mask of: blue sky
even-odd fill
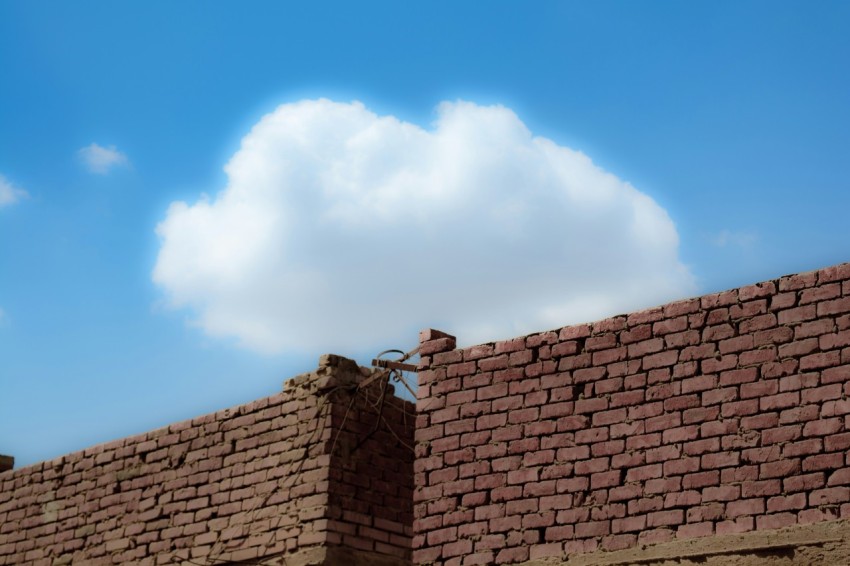
[[[271,394],[285,378],[313,368],[320,352],[344,353],[365,363],[380,349],[414,347],[418,328],[433,326],[458,334],[462,343],[507,337],[850,260],[850,159],[850,6],[845,2],[451,2],[421,3],[0,2],[0,450],[23,465]]]

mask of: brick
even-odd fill
[[[816,272],[818,277],[818,283],[822,285],[827,282],[834,281],[838,281],[850,279],[850,264],[846,263],[841,264],[824,268]]]
[[[710,469],[721,468],[733,466],[738,466],[740,463],[740,452],[716,452],[718,453],[704,454],[701,458],[701,466],[703,470]]]
[[[576,401],[574,410],[575,414],[593,413],[606,410],[608,407],[608,398],[596,398],[594,399],[581,399]]]
[[[733,434],[738,430],[738,419],[734,418],[733,419],[719,420],[707,422],[700,425],[700,434],[704,440],[705,439],[717,436]]]
[[[796,524],[796,514],[785,512],[756,517],[756,526],[757,530],[772,530],[784,528]]]
[[[825,450],[830,452],[840,450],[845,450],[850,448],[850,432],[846,433],[829,435],[824,440],[824,444]]]
[[[764,399],[748,399],[744,400],[725,403],[721,406],[721,417],[726,418],[741,416],[752,415],[758,413],[759,409],[759,403],[764,401]]]
[[[777,319],[775,315],[771,313],[763,314],[741,321],[739,325],[739,332],[742,334],[749,334],[775,327],[777,323]]]
[[[840,518],[838,509],[834,508],[830,508],[817,509],[807,509],[798,512],[798,524],[804,524],[815,523],[815,522],[836,520],[836,519]]]
[[[831,487],[836,486],[846,485],[850,484],[850,468],[842,468],[831,473],[827,482],[827,485]]]
[[[788,309],[779,311],[778,316],[778,322],[780,325],[791,324],[811,320],[817,317],[816,306],[811,304],[803,306]]]
[[[525,338],[515,338],[494,343],[494,354],[498,355],[499,354],[508,353],[520,350],[525,347]]]
[[[791,425],[768,429],[762,431],[762,440],[764,444],[771,444],[779,442],[785,442],[798,439],[802,434],[802,425]]]
[[[831,315],[850,312],[850,296],[837,299],[821,302],[817,304],[817,317],[825,317]]]
[[[843,429],[843,419],[837,418],[828,418],[830,419],[825,419],[807,422],[804,426],[803,431],[803,436],[819,436],[830,435],[840,431]]]
[[[789,443],[784,446],[782,454],[786,458],[816,454],[821,452],[823,448],[823,443],[821,439],[810,439],[802,441]]]
[[[845,502],[850,501],[850,488],[846,487],[829,487],[829,488],[812,491],[809,495],[809,506],[815,507],[823,505],[832,505]]]
[[[828,333],[834,332],[836,327],[836,321],[830,318],[821,319],[803,323],[795,327],[794,332],[794,336],[798,339],[813,336],[817,336]]]
[[[641,466],[627,470],[625,477],[625,481],[629,483],[633,482],[642,481],[655,478],[660,478],[663,473],[663,468],[661,464],[651,464],[649,465]]]
[[[662,367],[668,367],[674,365],[678,360],[678,351],[674,350],[669,350],[651,354],[643,356],[642,365],[643,369],[650,369]]]
[[[738,387],[726,387],[722,388],[709,390],[702,393],[702,405],[712,405],[732,401],[736,401],[739,397]]]
[[[649,433],[668,429],[682,425],[681,424],[681,413],[677,412],[676,413],[672,413],[650,418],[646,420],[645,427],[646,432]]]
[[[720,372],[719,383],[722,386],[746,383],[756,381],[758,377],[758,369],[754,367],[744,368]]]
[[[830,350],[850,346],[850,330],[843,330],[837,333],[821,335],[819,338],[819,346],[821,350]]]
[[[828,383],[841,382],[841,383],[850,381],[850,365],[843,365],[824,369],[821,374],[821,382],[826,384]]]
[[[633,327],[662,319],[664,315],[662,307],[655,307],[655,308],[643,310],[628,315],[627,320],[627,324],[629,327]]]
[[[664,503],[665,508],[682,507],[688,508],[698,505],[702,502],[702,497],[700,492],[696,490],[680,491],[673,491],[670,489],[663,489],[662,492],[666,492]],[[679,480],[676,485],[675,489],[681,489]],[[665,481],[663,480],[652,480],[655,481]]]
[[[590,478],[591,482],[591,489],[600,489],[617,486],[621,484],[622,478],[620,471],[616,470],[615,471],[601,472],[592,474]]]
[[[454,337],[446,337],[442,338],[439,338],[420,343],[419,352],[420,356],[426,356],[437,353],[449,351],[454,349],[456,345],[456,341]]]
[[[664,400],[664,408],[666,412],[670,412],[700,407],[701,403],[700,397],[697,393],[690,395],[681,395],[670,397]]]
[[[628,345],[628,354],[629,358],[639,358],[651,354],[662,351],[664,347],[664,341],[660,338],[655,338],[633,343]]]
[[[740,386],[740,395],[742,399],[745,399],[759,397],[763,397],[776,394],[779,390],[779,380],[775,379],[770,379],[766,380],[762,380],[750,383],[745,383]]]
[[[683,413],[683,423],[685,424],[700,423],[708,421],[715,421],[718,417],[720,413],[720,408],[717,406],[712,406],[710,407],[702,407],[685,410]]]
[[[685,331],[688,327],[688,320],[687,316],[679,316],[675,318],[670,318],[656,322],[652,326],[652,333],[656,336]]]
[[[623,422],[627,419],[627,412],[625,408],[611,410],[598,412],[593,414],[592,421],[593,426],[604,426],[613,424]]]
[[[759,435],[757,432],[750,430],[746,431],[742,430],[736,434],[727,434],[720,439],[720,447],[724,450],[736,450],[742,448],[750,448],[759,444]]]
[[[779,421],[781,425],[793,423],[803,423],[809,421],[817,420],[820,410],[819,406],[815,405],[803,405],[784,410],[780,414]]]
[[[748,334],[719,341],[718,347],[721,354],[727,354],[739,352],[754,348],[754,340],[753,336]]]
[[[667,349],[677,349],[687,347],[696,348],[699,343],[700,345],[700,332],[697,330],[688,330],[669,334],[664,336],[665,345]],[[713,354],[715,348],[708,348],[712,353],[707,355]]]
[[[522,367],[508,367],[510,368],[494,371],[492,375],[492,383],[509,383],[523,380],[526,376],[526,370]]]
[[[705,487],[718,485],[720,480],[720,475],[718,471],[715,470],[711,471],[701,472],[684,475],[682,486],[686,489],[696,489]]]
[[[692,523],[681,525],[677,528],[676,534],[677,538],[693,538],[710,536],[714,534],[714,522],[710,521],[706,521],[704,522]]]
[[[831,352],[826,352],[811,354],[800,359],[800,370],[802,371],[814,369],[826,368],[841,365],[841,358],[838,351],[829,351]]]
[[[669,476],[686,474],[696,472],[700,469],[700,461],[699,457],[687,457],[675,460],[667,461],[663,463],[663,471],[665,476]],[[713,476],[716,472],[707,472]]]
[[[785,511],[802,509],[806,507],[806,493],[796,493],[791,495],[771,497],[767,499],[767,509],[768,513],[772,513]]]
[[[825,454],[815,455],[807,457],[803,460],[802,467],[803,471],[813,471],[829,469],[838,469],[844,465],[844,461],[843,454],[839,453],[827,453]]]
[[[777,495],[782,492],[781,479],[769,479],[771,480],[749,481],[744,481],[741,485],[741,495],[745,498],[756,498],[768,496]]]
[[[759,402],[760,409],[763,411],[768,411],[796,406],[800,404],[800,396],[799,392],[791,392],[781,393],[762,398]]]
[[[773,347],[762,347],[758,349],[745,351],[739,354],[739,364],[742,366],[749,366],[760,365],[777,360],[777,350]]]
[[[758,331],[753,333],[753,344],[755,348],[766,345],[782,344],[791,341],[793,338],[795,333],[793,329],[786,326]]]
[[[677,394],[681,384],[675,383],[661,383],[659,384],[648,387],[646,391],[646,397],[647,401],[655,401],[667,399]]]
[[[633,547],[637,544],[637,536],[632,534],[613,534],[602,537],[599,547],[605,551],[612,551],[621,550]]]
[[[760,479],[780,478],[799,473],[801,469],[801,464],[799,459],[795,458],[767,462],[760,465],[759,476]]]
[[[556,428],[558,432],[563,432],[581,430],[586,428],[589,426],[590,422],[589,418],[584,415],[575,415],[573,416],[567,416],[557,419],[556,424]]]
[[[586,445],[580,446],[561,448],[556,451],[556,459],[559,461],[564,461],[566,462],[585,459],[589,458],[590,454],[590,447]]]
[[[778,351],[779,358],[797,357],[804,356],[816,351],[818,348],[818,338],[814,337],[797,340],[779,346]]]
[[[613,394],[610,399],[610,405],[612,408],[617,407],[630,406],[644,403],[645,399],[645,390],[635,390],[633,391],[627,391]]]
[[[508,387],[507,383],[497,383],[495,384],[479,388],[477,389],[477,400],[482,401],[508,396]]]
[[[622,453],[625,447],[625,440],[611,440],[609,441],[601,442],[591,445],[591,452],[593,456],[609,456]]]
[[[670,510],[652,512],[647,514],[647,528],[682,525],[684,522],[684,511],[680,509],[672,509]]]
[[[810,491],[821,488],[825,485],[824,472],[815,472],[817,473],[812,473],[788,477],[782,480],[785,491],[789,492]]]
[[[652,417],[659,416],[663,413],[663,403],[659,402],[647,402],[640,405],[629,408],[629,419],[644,419]]]
[[[754,530],[755,526],[754,517],[739,517],[733,521],[720,521],[715,524],[716,535],[738,534]]]

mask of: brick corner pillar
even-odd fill
[[[413,497],[414,512],[413,531],[413,564],[428,564],[441,561],[442,547],[427,538],[436,536],[430,532],[442,525],[442,511],[449,513],[457,510],[457,497],[447,497],[443,492],[442,485],[430,488],[429,475],[445,466],[443,450],[434,452],[431,441],[443,442],[447,433],[440,412],[446,405],[446,395],[460,392],[460,379],[454,388],[448,381],[446,365],[460,358],[462,354],[456,347],[456,337],[436,329],[424,329],[419,334],[419,362],[417,400],[417,414],[415,434],[414,488]],[[439,517],[429,516],[429,505],[434,505],[432,512],[440,508]],[[440,521],[441,525],[434,525],[435,520]]]
[[[450,363],[460,360],[462,352],[456,349],[456,337],[447,333],[433,329],[426,329],[419,332],[419,351],[417,403],[416,443],[420,442],[419,433],[430,426],[430,412],[445,406],[445,400],[442,396],[447,392],[438,384],[446,380],[447,370],[445,366]],[[417,452],[417,459],[421,454]],[[428,439],[423,437],[423,442]]]
[[[413,481],[415,405],[394,395],[394,387],[380,369],[360,367],[352,360],[337,355],[325,355],[320,358],[319,369],[311,375],[317,390],[330,401],[330,434],[325,438],[329,464],[327,491],[316,495],[324,498],[327,506],[322,514],[327,528],[322,565],[327,566],[344,566],[362,564],[381,566],[410,566],[413,513]]]

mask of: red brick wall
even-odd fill
[[[508,563],[692,537],[775,528],[850,516],[850,263],[795,275],[600,321],[458,350],[454,338],[433,330],[422,333],[416,439],[414,563],[458,564]]]
[[[89,449],[36,465],[0,474],[0,564],[168,564],[175,563],[210,564],[286,555],[319,547],[342,547],[373,552],[401,561],[409,557],[412,477],[412,405],[388,394],[380,426],[365,444],[356,445],[378,418],[372,407],[380,393],[379,383],[360,390],[355,386],[366,376],[351,360],[325,355],[318,371],[291,379],[282,393],[244,405]]]

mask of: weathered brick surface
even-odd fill
[[[458,350],[453,337],[434,331],[422,333],[416,440],[414,564],[508,563],[687,538],[769,529],[850,516],[850,263],[594,322]]]
[[[376,553],[405,562],[409,559],[412,516],[412,479],[414,406],[385,392],[381,422],[377,416],[382,382],[358,390],[357,385],[366,375],[351,360],[325,355],[318,371],[291,379],[280,394],[140,435],[111,442],[36,465],[0,474],[0,564],[214,564],[247,561],[290,554],[319,546],[345,548]]]

